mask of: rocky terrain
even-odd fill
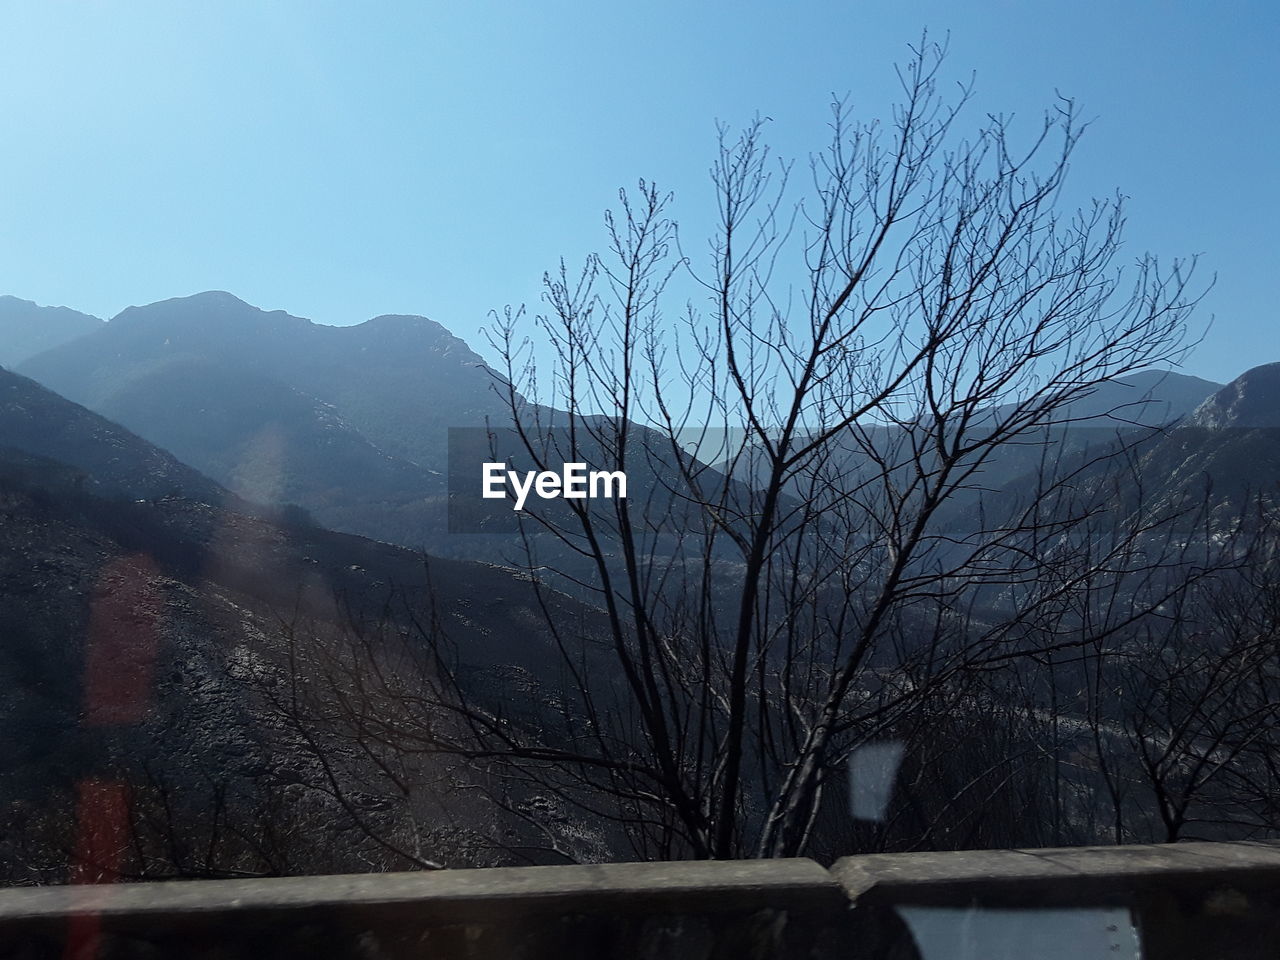
[[[425,557],[400,547],[325,530],[301,514],[247,502],[126,430],[17,375],[0,371],[0,681],[7,692],[0,704],[0,791],[12,811],[6,862],[16,864],[68,842],[76,784],[102,778],[128,781],[154,804],[160,787],[185,797],[183,809],[167,809],[170,830],[207,822],[210,804],[253,794],[255,817],[313,774],[297,753],[282,752],[260,682],[263,676],[299,676],[307,671],[289,665],[291,642],[367,629],[446,644],[455,653],[471,694],[482,701],[522,691],[533,699],[549,684],[552,640],[540,618],[531,583],[500,567]],[[564,623],[588,626],[594,612],[552,595]],[[331,821],[336,814],[322,805],[304,816],[300,806],[286,822]],[[35,869],[8,879],[58,878]]]

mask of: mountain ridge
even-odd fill
[[[104,323],[101,319],[64,306],[44,306],[10,295],[0,295],[0,366],[13,367],[40,353],[89,333]]]
[[[1251,368],[1207,398],[1192,414],[1189,422],[1196,426],[1221,429],[1226,428],[1247,429],[1280,428],[1280,362],[1272,362]]]

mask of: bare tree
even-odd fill
[[[413,634],[426,660],[416,670],[383,671],[358,727],[394,753],[457,757],[482,766],[506,808],[550,796],[612,846],[645,857],[767,857],[831,852],[821,834],[836,773],[858,744],[921,729],[928,707],[981,713],[966,678],[1105,645],[1185,590],[1193,579],[1168,573],[1177,558],[1158,546],[1177,509],[1122,509],[1096,480],[1136,439],[1055,462],[1048,452],[1078,402],[1107,380],[1180,358],[1192,296],[1186,264],[1117,263],[1124,216],[1120,198],[1064,213],[1061,187],[1083,128],[1070,101],[1059,102],[1021,147],[1008,121],[994,116],[964,138],[957,129],[970,88],[947,100],[937,90],[944,51],[923,41],[899,73],[904,98],[889,122],[855,123],[846,103],[833,105],[830,145],[809,163],[807,186],[796,199],[794,167],[772,160],[757,120],[736,135],[724,127],[711,175],[720,215],[705,264],[682,252],[664,193],[645,181],[607,219],[609,253],[546,277],[546,310],[531,327],[523,310],[506,310],[493,331],[519,460],[543,470],[578,461],[629,475],[628,499],[530,502],[521,526],[524,557],[561,657],[559,680],[520,697],[475,697],[438,624],[419,622]],[[551,603],[555,589],[588,598],[601,616],[565,623]],[[997,772],[967,780],[972,797],[1008,781]],[[697,298],[671,313],[666,304],[692,279]],[[994,711],[989,727],[1016,730],[1020,716]],[[1108,616],[1095,616],[1085,599],[1111,596]],[[564,852],[563,829],[547,844]]]
[[[1107,380],[1179,357],[1190,302],[1185,266],[1142,259],[1125,271],[1116,264],[1124,215],[1119,198],[1064,215],[1059,200],[1069,160],[1083,129],[1069,100],[1059,103],[1021,149],[1005,120],[995,117],[962,141],[954,131],[969,88],[948,103],[936,91],[943,50],[923,43],[900,74],[904,96],[890,123],[854,124],[845,103],[834,105],[830,147],[810,163],[808,192],[790,205],[791,167],[772,162],[758,120],[735,137],[725,128],[712,174],[720,218],[706,268],[690,265],[707,298],[673,323],[663,309],[673,270],[684,266],[663,193],[646,182],[609,217],[610,255],[591,259],[580,276],[551,275],[538,329],[555,356],[551,377],[539,380],[520,311],[508,311],[497,329],[507,397],[525,455],[541,468],[584,459],[643,478],[640,497],[609,503],[573,501],[531,514],[535,552],[550,542],[591,562],[589,589],[608,615],[610,651],[620,679],[606,704],[590,684],[578,685],[581,731],[571,759],[588,778],[604,772],[611,795],[664,837],[662,852],[709,857],[794,855],[807,849],[829,775],[855,743],[879,735],[937,685],[961,672],[1088,641],[1081,624],[1059,617],[1071,592],[1144,571],[1151,563],[1135,547],[1158,521],[1145,515],[1118,522],[1107,538],[1073,535],[1092,514],[1072,510],[1068,493],[1087,465],[1041,473],[1026,489],[989,495],[1006,456],[1070,419],[1070,405]],[[717,471],[706,465],[709,427],[738,438]]]
[[[1209,564],[1215,573],[1179,596],[1115,652],[1111,683],[1117,688],[1112,710],[1135,782],[1149,797],[1158,826],[1150,840],[1173,842],[1191,835],[1201,839],[1244,839],[1273,834],[1280,827],[1273,805],[1277,726],[1280,722],[1280,663],[1277,658],[1280,618],[1276,585],[1276,521],[1262,501],[1256,501],[1230,525],[1230,535],[1212,526],[1200,531],[1205,551],[1234,553],[1234,563]]]

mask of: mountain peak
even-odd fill
[[[449,356],[462,363],[472,365],[483,363],[482,359],[474,353],[466,342],[452,333],[440,323],[420,315],[384,314],[350,327],[341,328],[363,349],[392,350],[414,354],[424,350],[435,356]]]
[[[421,337],[424,333],[432,337],[453,337],[449,330],[438,322],[421,315],[393,314],[383,314],[355,325],[351,329],[377,334],[391,334],[417,336]]]
[[[133,305],[126,308],[113,319],[119,319],[143,311],[148,312],[164,309],[194,308],[206,310],[228,310],[261,312],[259,309],[228,292],[219,290],[211,290],[185,296],[169,298],[142,305]]]
[[[211,290],[194,294],[184,298],[177,298],[191,303],[221,306],[237,306],[257,310],[261,309],[250,304],[229,292],[220,290]]]
[[[312,321],[290,315],[281,310],[265,311],[225,291],[211,290],[187,296],[167,299],[144,305],[128,307],[111,320],[112,327],[157,324],[167,327],[180,326],[207,326],[213,323],[223,327],[229,324],[260,326],[268,325],[311,326]]]
[[[383,314],[366,321],[362,325],[386,325],[409,326],[425,326],[443,329],[442,325],[424,316],[418,315],[392,314]]]
[[[1192,422],[1197,426],[1214,429],[1232,428],[1259,429],[1280,427],[1280,361],[1253,367],[1202,402],[1193,415]]]

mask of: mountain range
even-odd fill
[[[300,504],[327,526],[416,547],[443,547],[447,430],[456,426],[479,426],[502,410],[490,370],[465,345],[439,325],[423,317],[386,316],[348,327],[323,326],[279,311],[264,312],[228,294],[213,292],[128,309],[91,332],[27,360],[19,369],[51,389],[131,429],[251,501]]]
[[[0,357],[18,358],[17,370],[56,393],[109,419],[250,503],[300,506],[326,527],[445,555],[500,559],[492,541],[447,534],[448,429],[502,425],[509,419],[500,376],[463,342],[434,321],[418,316],[386,315],[347,327],[324,326],[281,311],[263,311],[225,292],[214,291],[127,309],[107,322],[64,308],[46,308],[12,297],[0,298]],[[1271,475],[1264,435],[1280,402],[1273,392],[1274,369],[1263,365],[1226,386],[1175,372],[1143,371],[1105,383],[1063,408],[1042,432],[1058,458],[1070,459],[1119,437],[1154,434],[1142,447],[1161,484],[1186,483],[1194,474],[1223,474],[1256,489]],[[1037,468],[1042,453],[1036,444],[1012,445],[983,466],[983,482],[998,488]],[[851,439],[839,467],[851,485],[876,464]],[[56,430],[28,450],[56,459],[78,445],[74,435],[58,448]],[[889,450],[897,442],[895,428],[871,426],[861,440]],[[158,482],[179,467],[138,463],[138,472]],[[25,433],[33,438],[46,431],[28,423]],[[663,482],[661,464],[649,487]],[[1257,455],[1240,453],[1262,443]]]
[[[324,326],[280,311],[265,312],[221,291],[129,308],[89,332],[29,358],[16,369],[57,393],[117,423],[177,457],[250,502],[302,507],[326,527],[448,556],[504,562],[520,551],[518,539],[450,532],[448,511],[448,448],[451,427],[483,431],[511,422],[501,377],[473,351],[439,324],[420,316],[388,315],[347,327]],[[632,498],[671,486],[676,479],[658,444],[649,444],[649,455],[636,455],[628,480]],[[551,538],[538,533],[549,551],[567,552]],[[590,440],[582,457],[594,460]]]

